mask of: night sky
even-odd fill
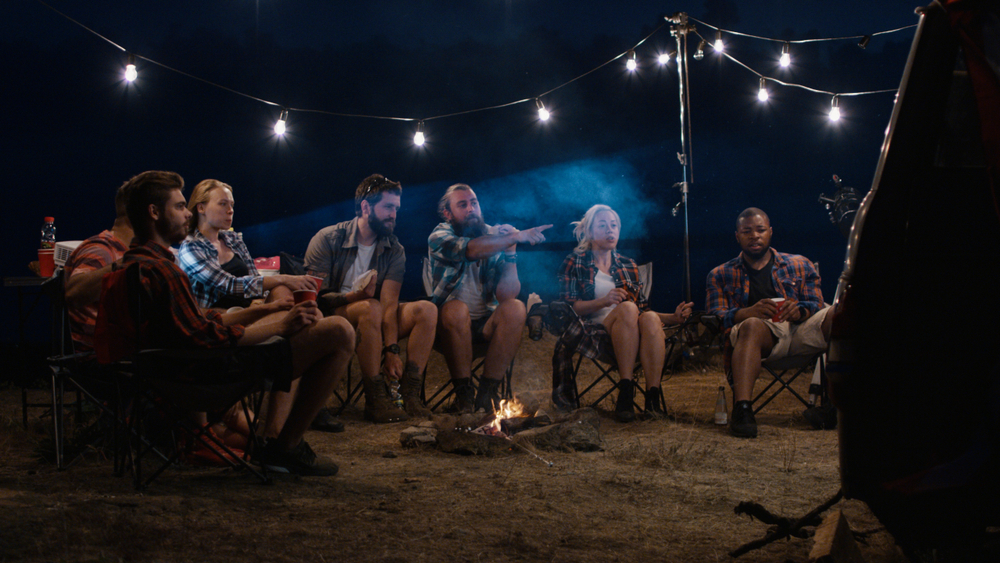
[[[426,147],[413,147],[414,123],[292,112],[283,139],[271,130],[280,110],[139,60],[139,79],[128,87],[121,78],[126,54],[33,0],[0,2],[0,58],[3,78],[4,228],[3,277],[30,275],[26,264],[35,258],[42,216],[55,215],[59,240],[83,239],[112,225],[114,190],[127,178],[146,169],[176,170],[190,186],[211,177],[232,184],[238,205],[235,222],[256,257],[284,250],[300,255],[317,229],[352,217],[354,186],[373,171],[404,183],[397,233],[409,256],[404,298],[420,296],[419,270],[439,195],[453,182],[468,182],[479,194],[486,222],[507,222],[523,228],[553,222],[549,244],[519,251],[523,291],[554,295],[556,267],[573,246],[570,223],[596,202],[615,206],[624,221],[621,250],[641,262],[654,261],[653,307],[669,312],[683,296],[682,254],[683,214],[670,214],[680,195],[671,186],[682,179],[676,63],[661,68],[652,58],[675,45],[666,25],[637,49],[639,71],[628,74],[621,59],[543,98],[553,119],[540,123],[533,103],[425,122]],[[131,51],[200,78],[288,107],[343,113],[424,118],[535,97],[623,53],[663,23],[663,16],[682,11],[717,27],[786,40],[867,34],[917,23],[912,1],[865,2],[694,0],[690,2],[547,2],[531,0],[404,1],[353,3],[213,0],[161,2],[145,1],[88,3],[50,0],[48,4]],[[831,97],[772,84],[768,103],[757,102],[758,77],[709,50],[703,61],[690,60],[693,181],[689,207],[693,295],[698,309],[704,305],[704,278],[710,268],[738,254],[733,235],[735,216],[747,206],[761,207],[772,217],[774,247],[819,261],[826,300],[832,300],[847,243],[816,198],[833,193],[832,173],[864,193],[871,183],[894,97],[892,93],[840,99],[844,118],[834,126],[826,119]],[[914,32],[910,30],[874,37],[864,50],[853,40],[792,46],[793,67],[777,67],[780,44],[726,36],[727,52],[766,75],[836,93],[897,88]],[[13,289],[4,288],[0,316],[13,321],[16,310]],[[2,343],[16,340],[13,322],[3,322]],[[698,23],[698,31],[711,40],[715,32]]]

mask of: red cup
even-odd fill
[[[48,278],[54,274],[55,267],[54,260],[54,249],[39,249],[38,252],[40,276]]]
[[[780,316],[780,312],[782,305],[786,298],[772,298],[771,301],[777,306],[778,310],[772,318],[771,320],[774,322],[779,322]]]
[[[313,280],[315,282],[317,290],[321,287],[322,287],[323,282],[323,278],[322,278],[315,276],[307,275],[306,277]]]
[[[293,299],[295,304],[301,303],[305,301],[315,301],[317,297],[317,291],[313,290],[298,290],[293,292]]]

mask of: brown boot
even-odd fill
[[[423,381],[423,375],[415,364],[408,363],[406,367],[401,380],[400,393],[403,398],[405,411],[411,418],[428,418],[433,412],[426,407],[421,399],[421,393]]]
[[[365,397],[365,419],[377,423],[386,423],[408,420],[406,413],[395,405],[390,398],[383,375],[379,374],[376,378],[362,377]]]

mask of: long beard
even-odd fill
[[[486,235],[488,232],[486,225],[480,217],[476,216],[469,217],[464,223],[457,224],[452,223],[454,229],[459,236],[470,238],[477,238]]]

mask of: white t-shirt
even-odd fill
[[[459,283],[446,300],[445,302],[457,299],[466,304],[469,310],[470,318],[474,320],[481,318],[489,314],[489,310],[482,296],[483,291],[483,287],[480,281],[480,261],[468,264]]]
[[[375,244],[367,246],[358,243],[358,252],[357,257],[354,263],[345,275],[340,290],[341,294],[350,292],[356,279],[370,269],[371,260],[374,252]]]
[[[613,278],[608,274],[598,271],[595,276],[595,299],[600,299],[607,295],[611,290],[615,288],[615,283]],[[607,316],[617,305],[609,305],[591,314],[588,318],[591,322],[601,323]]]

